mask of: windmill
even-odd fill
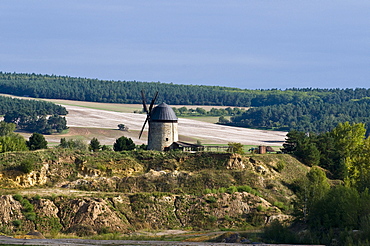
[[[146,100],[145,95],[143,91],[141,91],[143,107],[145,113],[146,111],[147,116],[140,133],[139,138],[140,139],[142,135],[144,129],[147,122],[149,121],[151,112],[153,108],[153,107],[158,95],[158,92],[156,92],[155,96],[152,100],[148,110],[146,103]]]
[[[141,91],[143,106],[143,108],[147,115],[139,136],[139,140],[141,137],[143,132],[147,122],[148,122],[149,126],[148,141],[148,150],[155,150],[162,151],[170,148],[173,143],[178,141],[178,132],[177,127],[178,123],[178,119],[171,107],[165,103],[162,103],[157,106],[153,108],[155,102],[158,96],[158,91],[155,95],[151,102],[149,108],[147,107],[146,100],[145,96],[143,91]]]

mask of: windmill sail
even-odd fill
[[[146,104],[146,100],[145,96],[144,91],[141,91],[143,106],[144,110],[147,114],[147,116],[144,123],[142,128],[140,132],[139,139],[140,139],[144,130],[146,124],[150,119],[151,112],[153,108],[155,102],[158,96],[158,92],[156,92],[156,93],[150,104],[149,109],[148,109]]]

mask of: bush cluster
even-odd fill
[[[27,160],[23,160],[19,165],[17,169],[22,172],[26,174],[30,173],[31,172],[35,169],[35,165],[34,160],[28,159]]]
[[[23,208],[22,211],[23,215],[25,216],[27,220],[34,221],[35,221],[36,217],[36,213],[34,211],[34,206],[30,203],[28,199],[25,198],[19,194],[17,194],[13,196],[14,199],[20,202]]]
[[[204,189],[203,194],[216,194],[227,193],[231,194],[237,192],[247,192],[256,196],[261,196],[259,192],[256,190],[247,185],[243,185],[239,186],[230,186],[226,188],[225,187],[221,187],[217,189]]]

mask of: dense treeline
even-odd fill
[[[23,130],[29,132],[47,134],[60,133],[64,130],[68,129],[67,122],[65,118],[58,115],[53,115],[49,116],[45,115],[38,115],[34,113],[30,112],[25,113],[23,112],[17,112],[13,111],[7,113],[4,117],[4,121],[8,123],[12,123],[16,124],[18,130]]]
[[[158,101],[164,101],[169,104],[179,105],[183,104],[206,105],[212,105],[249,106],[251,98],[250,92],[245,92],[241,90],[232,88],[204,86],[176,85],[157,82],[153,83],[130,81],[108,81],[93,79],[79,78],[75,78],[63,76],[56,76],[29,74],[0,73],[0,92],[22,96],[28,96],[40,98],[52,98],[99,102],[124,103],[142,103],[140,91],[145,90],[151,97],[156,91],[160,91]]]
[[[59,133],[66,129],[67,129],[67,123],[65,117],[60,116],[68,113],[66,109],[59,105],[49,102],[34,100],[28,100],[12,98],[8,97],[0,96],[0,114],[4,116],[4,121],[8,123],[14,123],[18,129],[25,130],[25,131],[41,133],[46,134],[50,134],[55,132]]]
[[[370,188],[370,137],[365,137],[366,129],[363,123],[352,124],[347,122],[338,124],[332,131],[319,134],[307,134],[303,132],[295,131],[288,132],[286,143],[284,142],[282,152],[292,154],[299,158],[302,162],[310,166],[317,165],[327,170],[331,178],[342,180],[361,191]]]
[[[238,126],[256,128],[263,128],[289,131],[294,129],[300,131],[321,133],[320,132],[330,131],[339,123],[349,121],[355,123],[365,123],[370,127],[370,113],[369,108],[370,104],[370,100],[345,101],[341,103],[322,102],[321,100],[311,101],[304,102],[297,104],[275,105],[271,106],[252,108],[241,115],[237,116],[231,118],[231,125]]]
[[[370,208],[368,205],[370,201],[370,195],[368,190],[360,191],[352,187],[343,185],[330,186],[324,172],[317,167],[313,167],[306,177],[299,180],[300,184],[296,191],[297,197],[296,212],[297,220],[290,226],[281,224],[276,220],[270,226],[266,227],[263,236],[267,242],[274,243],[316,245],[361,246],[369,245],[370,241]]]
[[[282,130],[288,131],[293,130],[319,132],[331,131],[338,123],[348,121],[370,123],[370,116],[366,109],[370,100],[370,89],[359,88],[355,89],[315,89],[309,88],[299,89],[295,88],[284,90],[273,89],[269,90],[252,90],[215,86],[180,85],[156,82],[116,81],[111,81],[63,76],[28,74],[4,73],[0,72],[0,93],[6,93],[21,96],[28,96],[40,98],[52,98],[99,102],[122,103],[141,103],[141,90],[145,91],[149,100],[158,91],[160,92],[157,102],[165,102],[172,105],[220,105],[238,107],[255,107],[240,116],[231,118],[231,122],[223,120],[219,122],[236,126]]]
[[[203,108],[199,107],[195,109],[191,108],[188,109],[186,106],[178,108],[174,107],[172,108],[176,115],[179,116],[233,116],[242,114],[246,110],[242,108],[233,108],[229,107],[224,109],[222,108],[212,108],[208,111]]]
[[[365,137],[365,125],[361,123],[353,124],[346,122],[337,125],[332,131],[319,134],[307,134],[303,132],[295,131],[289,132],[287,141],[284,145],[283,151],[294,155],[306,164],[312,167],[307,176],[297,180],[292,187],[297,197],[295,208],[296,223],[290,228],[277,223],[266,229],[265,237],[272,242],[279,243],[294,243],[336,245],[369,245],[370,237],[370,209],[368,205],[370,201],[370,137]],[[298,234],[294,231],[294,227],[305,231]],[[338,180],[330,183],[326,175]]]
[[[8,97],[4,96],[0,96],[0,115],[4,115],[8,112],[14,111],[21,112],[32,112],[38,115],[51,115],[55,114],[60,115],[65,115],[69,112],[63,107],[50,102],[41,101],[37,100],[27,100]]]
[[[159,91],[158,101],[164,101],[169,104],[176,105],[220,105],[231,106],[256,107],[291,103],[296,104],[309,99],[315,100],[319,99],[325,102],[329,101],[335,103],[339,103],[353,99],[359,99],[370,95],[370,90],[362,89],[351,90],[331,89],[291,89],[282,91],[277,89],[267,90],[250,90],[226,87],[214,86],[182,85],[154,82],[120,81],[111,81],[63,76],[28,74],[4,73],[0,72],[0,92],[22,96],[26,95],[39,98],[52,98],[76,100],[100,102],[131,103],[141,103],[141,96],[140,91],[145,90],[149,96]]]

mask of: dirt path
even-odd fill
[[[165,246],[169,245],[174,246],[189,245],[204,245],[225,246],[229,246],[256,245],[255,243],[251,244],[233,243],[224,243],[202,242],[187,242],[165,241],[143,241],[121,240],[99,240],[77,239],[20,239],[8,238],[0,236],[0,244],[13,245],[46,245],[71,246],[69,245],[77,246],[100,245],[105,245],[109,246],[116,245],[142,245],[161,246]],[[256,243],[260,246],[283,246],[283,244],[267,244],[261,243]],[[284,244],[284,246],[295,246],[293,245]],[[300,246],[305,246],[304,244]]]

